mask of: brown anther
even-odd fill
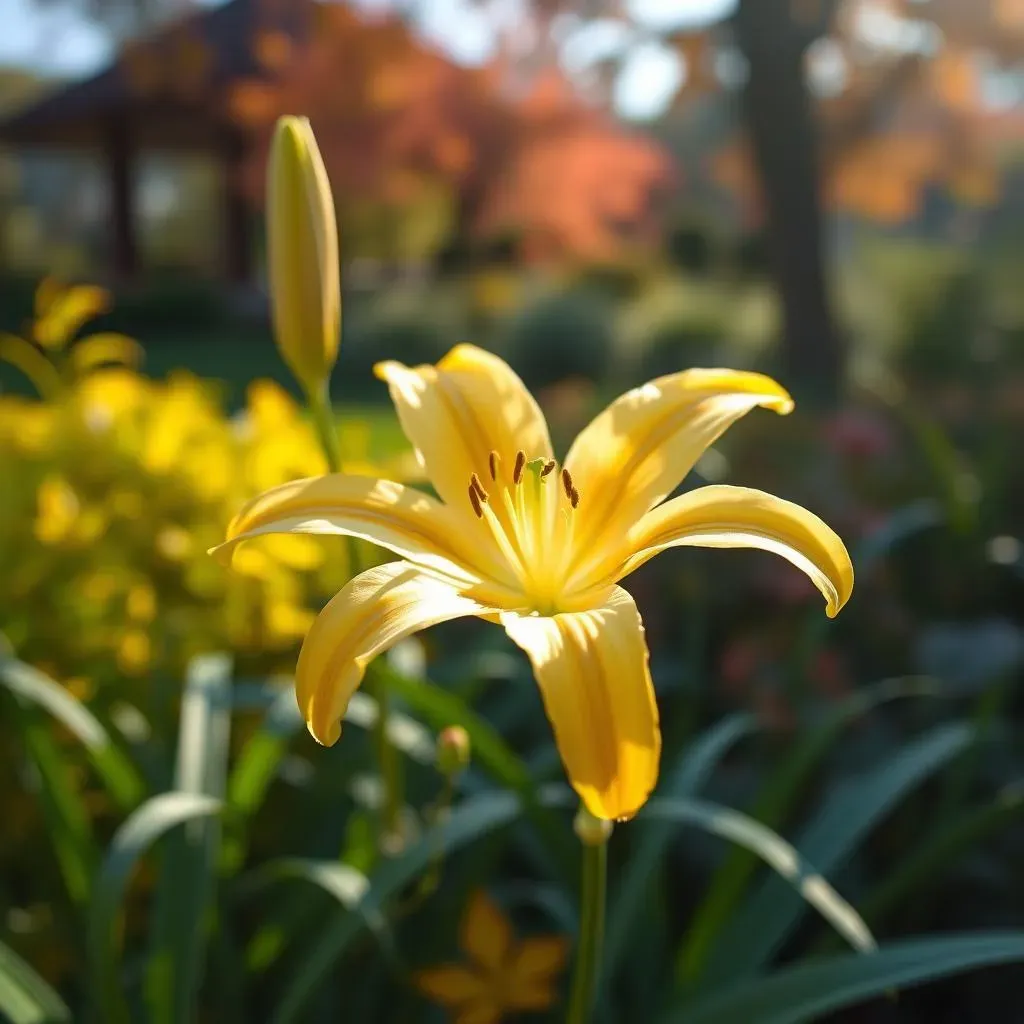
[[[469,498],[475,514],[479,519],[483,519],[483,511],[480,498],[474,487],[471,484],[468,490]]]
[[[573,489],[573,484],[571,476],[568,469],[563,468],[561,475],[562,482],[567,498],[571,498]]]
[[[577,489],[573,487],[569,496],[570,503],[572,508],[574,509],[578,506],[579,500],[579,493]]]
[[[556,461],[553,459],[547,462],[541,470],[540,475],[541,479],[547,477],[556,468]]]
[[[517,454],[513,475],[513,482],[518,485],[521,481],[526,462],[526,456],[524,451],[520,450]]]
[[[489,470],[492,481],[496,481],[498,466],[500,461],[500,457],[496,451],[492,450],[489,455]]]
[[[471,489],[475,490],[480,500],[486,502],[488,499],[488,495],[481,483],[476,473],[471,473]]]

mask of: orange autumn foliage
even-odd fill
[[[512,230],[529,253],[549,257],[610,255],[623,243],[647,239],[655,233],[657,200],[672,178],[668,159],[654,142],[629,133],[601,110],[587,105],[556,70],[548,69],[525,88],[514,89],[502,61],[476,68],[462,67],[418,40],[399,17],[361,14],[342,4],[321,7],[308,38],[288,49],[276,39],[263,40],[255,49],[263,59],[265,75],[240,82],[230,97],[229,110],[255,143],[244,177],[254,199],[261,194],[267,140],[278,115],[300,113],[310,117],[339,203],[375,203],[400,209],[444,185],[454,196],[456,230],[481,236]]]

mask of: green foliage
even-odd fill
[[[509,324],[501,345],[502,351],[529,387],[537,389],[569,379],[581,379],[596,383],[606,377],[612,356],[613,332],[610,320],[613,313],[609,298],[602,290],[585,285],[578,285],[567,289],[546,294],[520,311]]]

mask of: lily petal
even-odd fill
[[[567,963],[571,942],[564,936],[547,935],[531,937],[524,940],[512,957],[510,971],[519,982],[549,980],[560,974]]]
[[[497,972],[505,965],[512,947],[513,939],[511,924],[500,909],[484,891],[478,889],[472,895],[460,926],[460,945],[467,956],[487,971]]]
[[[493,993],[489,993],[487,997],[473,1002],[460,1010],[454,1020],[453,1024],[500,1024],[503,1018],[503,1007],[495,1001]]]
[[[388,480],[343,474],[330,475],[298,480],[270,489],[246,504],[229,525],[226,541],[212,550],[224,561],[230,561],[232,550],[243,540],[269,533],[298,533],[348,535],[375,543],[419,565],[466,585],[507,571],[499,561],[486,561],[484,550],[467,545],[463,521],[431,496]]]
[[[648,655],[641,619],[631,596],[617,586],[603,605],[587,611],[561,613],[548,617],[505,614],[500,618],[510,638],[529,655],[569,780],[591,813],[606,820],[633,816],[645,802],[657,779],[661,745],[658,713],[648,667]]]
[[[627,537],[632,552],[615,576],[621,578],[664,549],[676,546],[696,546],[726,548],[756,548],[780,555],[806,574],[825,597],[828,617],[834,617],[850,597],[854,581],[854,571],[847,549],[836,533],[816,515],[799,505],[758,490],[726,485],[717,485],[699,488],[666,502],[645,515]]]
[[[489,480],[489,455],[493,449],[504,459],[498,470],[507,481],[511,480],[516,452],[523,449],[529,458],[551,458],[552,451],[546,422],[535,400],[512,369],[501,358],[469,344],[456,345],[437,365],[410,368],[393,361],[378,363],[374,372],[387,383],[404,431],[421,458],[429,478],[444,501],[475,521],[467,495],[471,474],[476,472],[486,488]]]
[[[580,494],[579,525],[576,531],[576,550],[584,554],[593,546],[595,533],[623,531],[676,488],[704,452],[731,424],[759,405],[783,414],[791,412],[794,403],[786,391],[770,377],[755,373],[718,369],[692,369],[658,378],[619,397],[584,428],[571,447],[565,463]]]
[[[295,675],[296,699],[312,736],[323,745],[333,745],[341,735],[340,721],[371,660],[403,638],[437,623],[490,610],[446,583],[407,562],[399,561],[376,567],[357,575],[325,606],[308,633],[299,654]]]
[[[420,970],[413,974],[412,979],[416,988],[435,1003],[451,1008],[458,1008],[489,997],[489,989],[485,980],[467,968],[453,964]]]

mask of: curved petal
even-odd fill
[[[544,416],[521,380],[502,359],[475,346],[464,344],[456,346],[436,365],[410,368],[393,361],[378,363],[374,372],[387,383],[405,433],[420,455],[429,478],[444,501],[474,519],[467,494],[472,472],[485,482],[489,479],[489,452],[497,451],[502,461],[498,471],[510,481],[517,450],[523,450],[529,458],[551,458],[551,444]]]
[[[485,980],[467,968],[456,964],[418,970],[412,976],[413,983],[417,989],[435,1003],[453,1009],[459,1008],[471,1003],[489,998],[489,988]]]
[[[806,574],[825,597],[827,615],[834,617],[850,597],[854,581],[854,572],[848,551],[839,536],[818,517],[801,506],[755,489],[723,485],[699,488],[663,504],[645,515],[629,534],[628,542],[631,553],[615,576],[619,579],[665,548],[684,545],[726,548],[756,548],[780,555]]]
[[[409,563],[399,561],[372,568],[355,577],[327,604],[314,623],[303,644],[296,667],[295,682],[297,703],[311,733],[323,745],[333,745],[341,734],[340,723],[350,699],[359,686],[368,662],[404,637],[437,623],[490,610],[453,587]]]
[[[465,585],[487,579],[502,581],[509,572],[499,560],[487,557],[488,548],[473,544],[462,519],[431,496],[384,479],[332,473],[326,476],[296,480],[268,490],[246,504],[229,525],[226,541],[212,551],[229,562],[233,548],[246,539],[269,533],[300,533],[354,536],[380,545],[424,567]]]
[[[791,412],[794,403],[786,391],[772,379],[761,374],[720,369],[692,369],[653,380],[618,397],[579,434],[566,457],[566,465],[581,496],[578,512],[580,520],[576,533],[576,550],[585,553],[600,530],[622,531],[675,489],[703,453],[732,423],[759,405],[783,414]]]
[[[497,972],[505,965],[513,945],[513,936],[510,922],[485,891],[477,890],[472,895],[460,925],[460,945],[468,957],[487,971]]]
[[[474,1001],[460,1009],[454,1019],[453,1024],[500,1024],[503,1019],[502,1007],[495,999],[493,992],[493,986],[489,986],[487,997]]]
[[[562,973],[567,963],[570,947],[569,939],[565,936],[548,935],[531,937],[523,940],[511,960],[510,971],[519,983],[547,981],[555,978]]]
[[[648,666],[648,654],[641,619],[631,596],[621,588],[615,587],[605,604],[587,611],[560,613],[550,617],[504,614],[501,620],[510,638],[529,655],[569,780],[590,812],[603,820],[631,817],[644,803],[657,781],[661,742],[657,709]]]

